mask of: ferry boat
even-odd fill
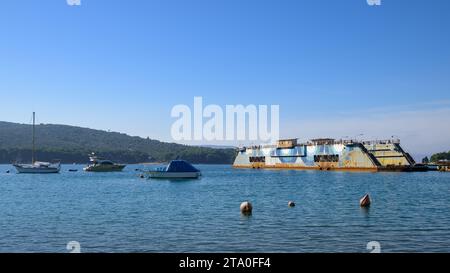
[[[199,178],[201,175],[201,171],[196,168],[189,163],[183,160],[172,160],[166,167],[158,168],[154,170],[148,172],[150,178],[174,179],[188,179]]]
[[[279,140],[275,145],[253,146],[240,148],[233,165],[235,168],[272,169],[293,169],[316,170],[330,171],[334,170],[351,171],[367,171],[371,172],[384,171],[427,171],[428,167],[417,165],[409,153],[405,152],[400,144],[400,140],[396,139],[377,141],[337,140],[330,138],[322,138],[320,139],[313,139],[305,143],[298,143],[298,139],[289,139]]]
[[[40,174],[59,173],[61,168],[61,166],[60,162],[55,163],[45,162],[36,161],[35,158],[35,112],[33,112],[32,136],[32,153],[31,164],[22,164],[14,163],[13,165],[16,169],[18,173],[35,174]]]
[[[90,160],[90,164],[82,170],[89,172],[118,172],[123,170],[126,166],[127,165],[114,163],[113,161],[104,159],[99,157],[94,154],[96,153],[93,153],[89,156]]]

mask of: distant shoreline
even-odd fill
[[[130,165],[147,165],[151,166],[162,165],[166,165],[170,162],[161,162],[159,163],[123,163],[121,164]],[[231,166],[234,164],[224,163],[191,163],[194,165],[227,165]],[[88,165],[88,163],[61,163],[61,165],[65,166],[76,165]],[[14,164],[12,163],[0,163],[0,166],[5,166],[9,165],[11,166]]]
[[[212,148],[185,145],[174,143],[169,143],[147,138],[135,137],[125,134],[65,125],[41,124],[36,126],[36,158],[41,161],[50,162],[54,160],[59,160],[63,163],[73,163],[88,164],[90,155],[93,151],[100,157],[109,159],[115,162],[154,163],[166,162],[176,158],[181,158],[194,164],[230,164],[234,161],[236,149],[232,148],[224,149],[216,147]],[[31,161],[32,149],[30,125],[0,121],[0,163],[9,164],[13,162],[26,163]]]

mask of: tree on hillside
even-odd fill
[[[235,149],[219,149],[189,146],[173,143],[167,143],[148,138],[134,137],[125,134],[64,125],[41,124],[36,126],[36,145],[37,155],[40,160],[47,161],[54,159],[60,159],[65,163],[86,163],[88,159],[88,153],[95,152],[101,156],[118,162],[127,163],[156,162],[166,162],[179,157],[194,163],[227,164],[232,163],[235,156]],[[17,161],[25,163],[31,160],[31,125],[4,122],[0,122],[0,163],[8,164]]]
[[[433,162],[437,162],[443,160],[450,160],[450,151],[448,152],[444,152],[435,154],[431,157],[431,161]]]

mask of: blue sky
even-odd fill
[[[29,123],[31,111],[36,111],[40,122],[66,124],[124,132],[129,134],[171,141],[170,128],[174,120],[170,116],[171,108],[178,103],[192,105],[194,96],[202,96],[206,104],[279,104],[281,112],[281,136],[305,138],[323,136],[341,137],[364,134],[369,138],[388,138],[393,135],[400,136],[412,153],[423,154],[450,149],[450,15],[450,0],[382,0],[382,5],[377,7],[368,6],[365,0],[190,0],[82,0],[79,7],[68,6],[65,0],[4,0],[0,7],[0,99],[0,120]]]

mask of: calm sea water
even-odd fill
[[[336,172],[235,170],[228,166],[199,166],[204,175],[199,181],[156,181],[139,178],[135,169],[143,166],[128,166],[123,173],[86,173],[81,171],[82,166],[65,165],[60,175],[38,175],[16,174],[11,166],[0,165],[0,252],[68,252],[65,247],[69,241],[79,241],[82,252],[366,252],[367,242],[378,241],[381,245],[382,252],[450,252],[450,173],[352,173]],[[248,217],[241,215],[239,210],[240,202],[250,200],[254,206],[253,216]],[[369,210],[359,208],[358,201],[366,192],[372,194],[373,204]],[[295,201],[297,206],[293,208],[286,206],[289,200]],[[68,172],[69,167],[81,170],[75,173]]]

